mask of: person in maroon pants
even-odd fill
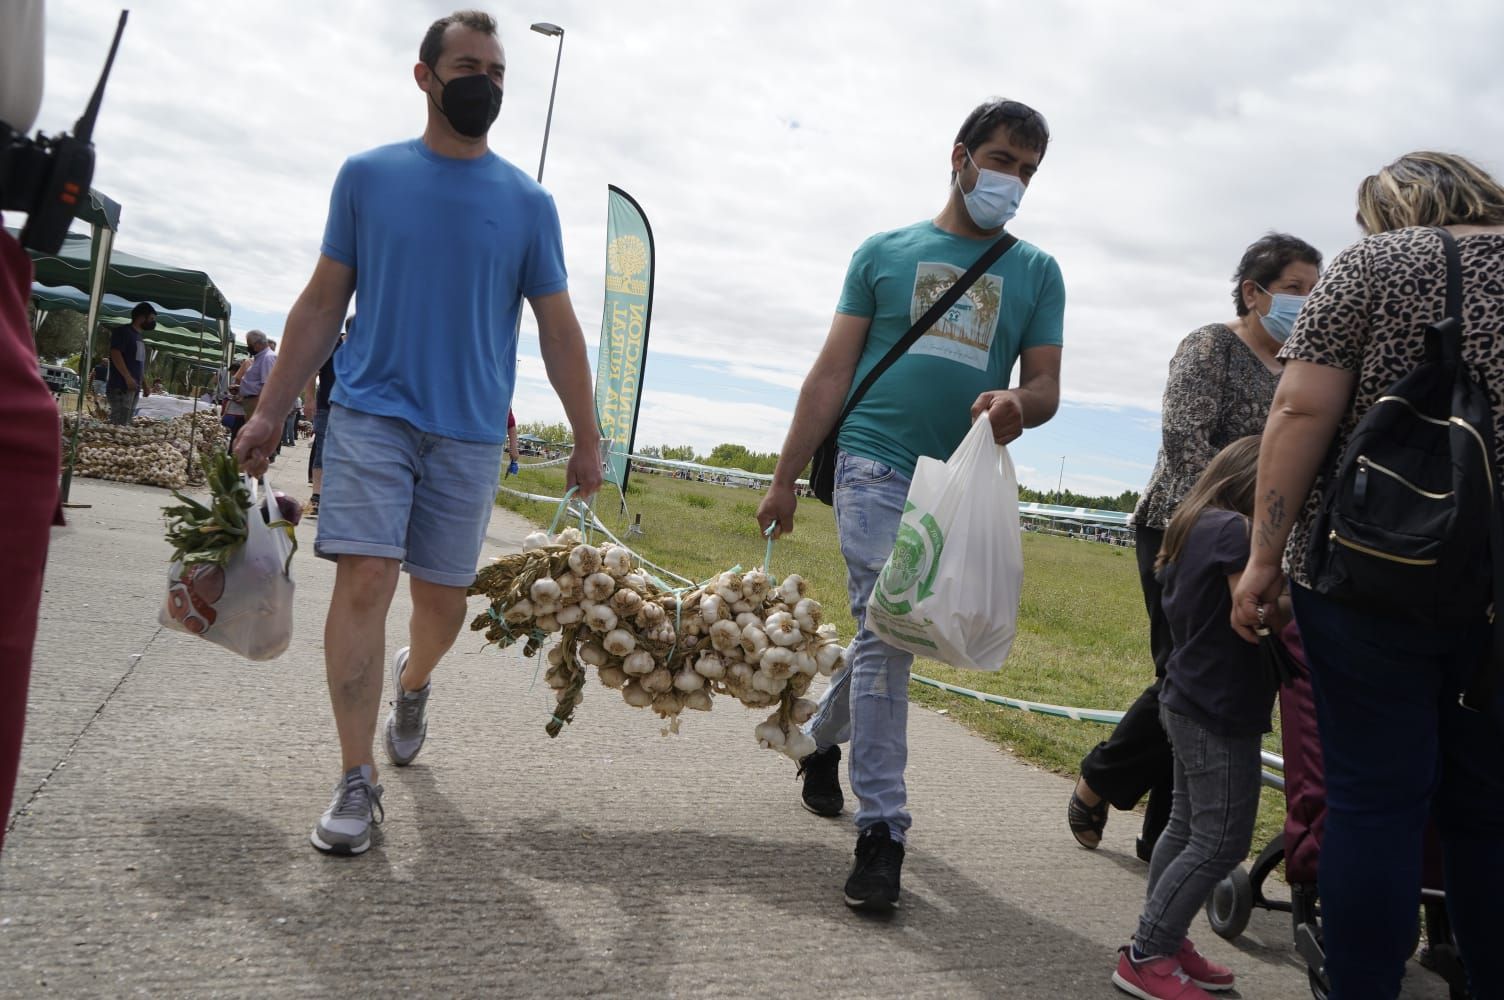
[[[26,316],[32,280],[31,258],[6,231],[0,218],[0,469],[4,470],[4,488],[0,490],[0,552],[5,553],[4,572],[0,574],[0,821],[8,823],[19,760],[50,524],[62,523],[58,494],[60,443],[57,407],[39,374],[35,345]],[[0,33],[0,120],[23,134],[31,128],[40,101],[42,80],[42,4],[37,0],[24,0],[7,12],[7,30]],[[0,824],[0,844],[3,848],[4,827]]]

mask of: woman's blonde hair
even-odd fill
[[[1404,156],[1362,181],[1358,191],[1358,221],[1369,235],[1407,227],[1466,224],[1484,226],[1504,225],[1504,188],[1484,170],[1462,156],[1428,151],[1417,151]]]
[[[1170,521],[1155,563],[1156,572],[1179,558],[1193,527],[1205,509],[1216,508],[1235,512],[1251,518],[1253,514],[1260,440],[1258,435],[1238,439],[1218,453],[1207,466],[1176,510]]]

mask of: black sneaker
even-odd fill
[[[803,779],[801,802],[808,811],[823,817],[836,817],[841,814],[844,803],[842,791],[839,782],[839,763],[842,755],[839,746],[833,745],[825,750],[817,750],[800,760],[796,776]]]
[[[887,912],[899,906],[901,868],[905,851],[903,843],[891,839],[888,823],[878,822],[866,830],[859,836],[855,850],[855,862],[844,888],[845,902],[849,907],[878,912]]]

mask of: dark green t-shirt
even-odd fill
[[[969,407],[983,391],[1005,388],[1022,349],[1061,345],[1065,294],[1059,267],[1051,256],[1021,240],[997,261],[946,314],[876,381],[842,426],[838,441],[840,449],[890,466],[910,478],[920,455],[947,460],[969,429]],[[868,238],[852,257],[837,312],[872,319],[852,383],[853,390],[919,317],[975,262],[993,241],[955,236],[927,221]]]

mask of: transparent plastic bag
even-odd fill
[[[158,618],[162,626],[201,637],[252,660],[270,660],[282,654],[291,642],[294,584],[290,574],[290,558],[296,547],[291,525],[282,518],[269,484],[263,480],[259,494],[256,481],[248,481],[253,503],[247,516],[247,540],[221,567],[215,564],[174,562],[169,570],[167,594]]]
[[[865,624],[890,645],[961,668],[990,671],[1001,669],[1015,638],[1023,567],[1016,474],[1006,447],[994,443],[990,422],[982,415],[947,462],[921,456],[912,480],[894,549],[880,573],[867,608]]]

